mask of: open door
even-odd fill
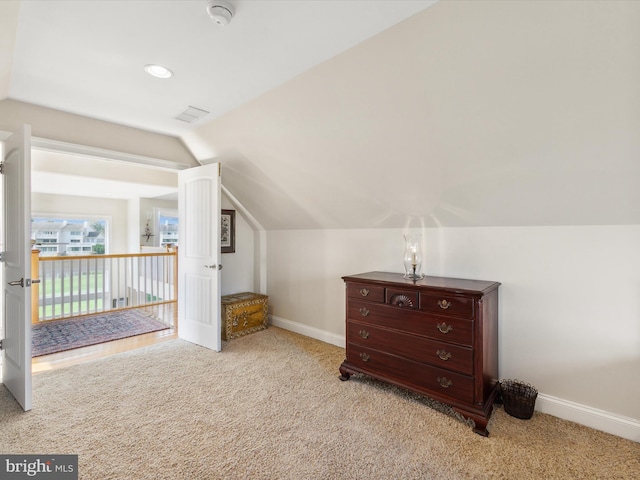
[[[178,330],[180,338],[217,351],[221,351],[220,284],[220,165],[216,163],[179,171],[179,242],[178,255],[179,259],[178,296],[179,325]]]
[[[2,364],[2,378],[5,385],[26,412],[32,408],[31,309],[31,282],[30,237],[31,191],[30,178],[31,166],[30,125],[24,125],[21,131],[12,134],[4,143],[4,156],[2,164],[3,190],[3,208],[2,235],[4,242],[2,259],[3,277],[3,313],[5,332],[2,342],[3,359]]]

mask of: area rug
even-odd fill
[[[137,335],[168,329],[170,327],[156,319],[136,310],[125,310],[76,318],[43,322],[32,326],[32,357],[40,356],[125,338]]]

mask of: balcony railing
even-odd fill
[[[32,323],[47,321],[124,309],[157,305],[177,302],[177,250],[168,248],[166,252],[133,254],[38,257],[39,252],[35,249],[32,261],[32,278],[40,278],[40,284],[33,284],[32,299]]]

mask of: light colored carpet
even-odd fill
[[[268,329],[224,344],[223,353],[216,353],[180,340],[176,340],[81,365],[34,375],[34,409],[22,414],[5,389],[0,388],[0,452],[16,454],[79,454],[80,479],[296,479],[640,479],[640,444],[629,441],[536,412],[531,420],[517,420],[498,408],[491,419],[489,439],[476,435],[466,423],[427,406],[423,399],[358,375],[343,383],[337,377],[345,350],[272,327]]]

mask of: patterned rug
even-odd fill
[[[70,319],[66,319],[44,322],[32,326],[32,357],[40,356],[97,344],[161,330],[168,329],[167,325],[137,310],[125,310]]]

